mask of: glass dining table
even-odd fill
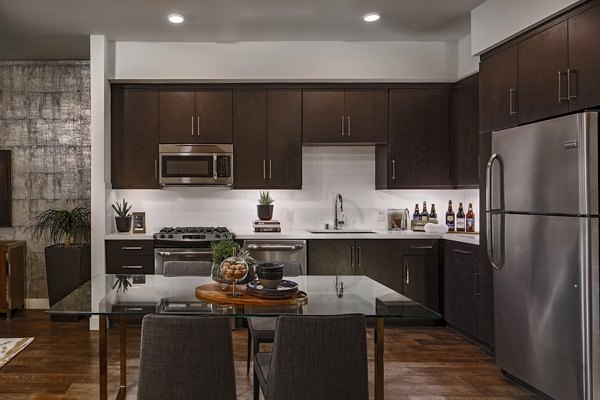
[[[100,400],[107,400],[107,330],[109,317],[119,319],[120,375],[120,386],[116,399],[124,399],[126,390],[126,319],[133,317],[140,317],[149,313],[202,316],[219,315],[247,318],[259,316],[277,316],[285,314],[310,315],[327,315],[360,314],[375,321],[374,340],[375,351],[374,364],[374,399],[380,400],[384,399],[383,390],[384,364],[383,360],[384,342],[384,322],[390,319],[413,321],[432,321],[441,320],[442,316],[366,276],[299,276],[288,279],[298,283],[298,289],[306,294],[295,302],[286,301],[283,305],[267,305],[245,304],[243,300],[236,299],[237,304],[230,304],[226,301],[213,302],[207,301],[196,295],[196,287],[214,283],[210,277],[187,276],[175,277],[165,277],[161,275],[123,275],[99,274],[51,307],[46,313],[57,315],[99,316],[99,372]],[[92,302],[92,287],[96,298],[101,298],[100,302]],[[222,290],[232,290],[223,285]],[[239,287],[244,294],[244,284]]]

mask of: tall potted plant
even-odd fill
[[[91,261],[90,244],[91,226],[90,209],[85,207],[78,207],[71,209],[49,209],[36,216],[29,225],[29,231],[31,235],[39,239],[47,238],[54,244],[45,248],[45,258],[48,293],[50,306],[55,304],[67,295],[86,282],[91,279]],[[51,316],[51,320],[55,322],[77,321],[79,318],[75,316]]]

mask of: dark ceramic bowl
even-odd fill
[[[277,288],[277,287],[281,282],[284,273],[282,264],[272,263],[264,263],[257,265],[256,270],[258,278],[263,287],[271,289]]]

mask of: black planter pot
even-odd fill
[[[271,220],[273,215],[273,210],[274,206],[272,205],[257,205],[257,210],[258,218],[261,220]]]
[[[62,244],[59,244],[45,248],[45,257],[47,281],[49,301],[50,306],[55,304],[80,286],[91,279],[91,254],[89,244],[81,245],[74,245],[66,247]],[[77,322],[82,317],[76,316],[51,315],[51,321],[56,322]]]
[[[130,216],[126,217],[115,217],[115,221],[117,230],[119,232],[128,232],[132,229],[131,228],[132,217]]]

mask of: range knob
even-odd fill
[[[173,238],[173,234],[169,234],[168,237],[169,238]]]
[[[164,234],[160,234],[160,238],[165,238],[165,235]]]
[[[215,237],[217,238],[221,238],[221,235],[220,234],[216,234]]]

